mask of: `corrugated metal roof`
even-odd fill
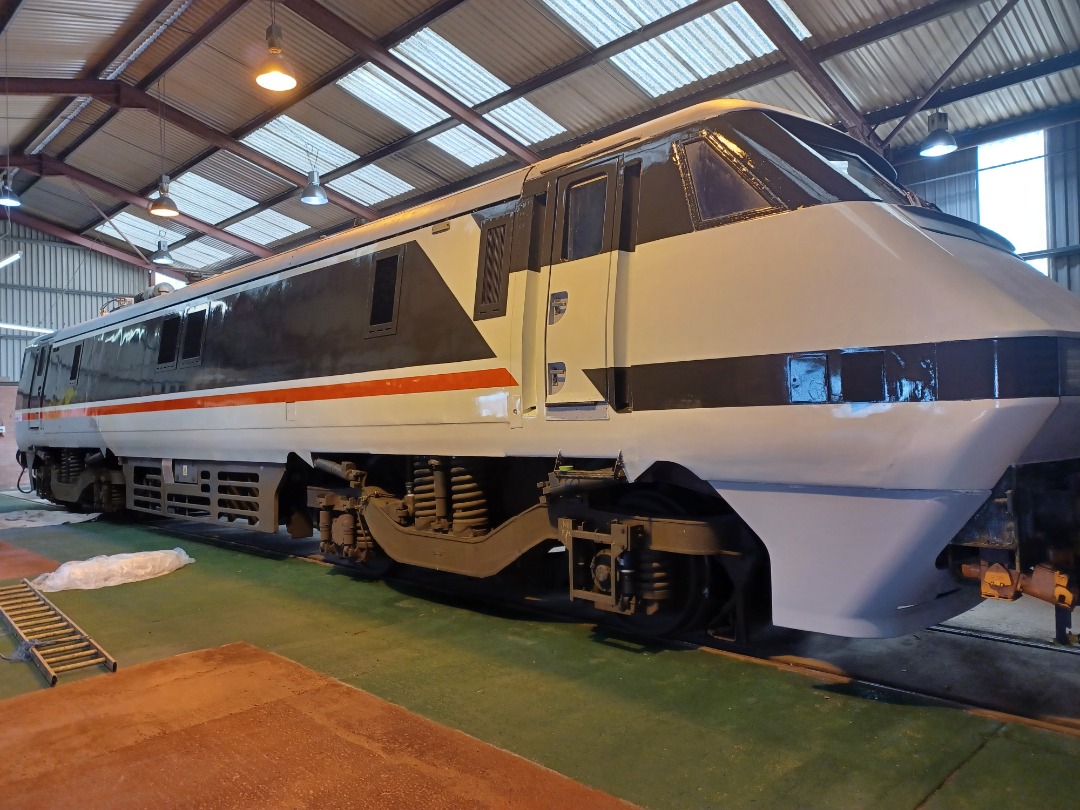
[[[19,8],[9,27],[7,59],[13,75],[56,78],[75,78],[81,76],[85,69],[104,54],[113,38],[124,28],[128,19],[138,13],[146,0],[81,0],[77,4],[66,0],[32,0]]]
[[[374,39],[379,39],[435,5],[438,0],[366,0],[361,4],[351,0],[322,0],[321,4]]]
[[[723,92],[723,83],[779,61],[781,55],[735,1],[491,112],[486,117],[521,141],[546,149],[662,105],[669,108],[685,97]],[[678,9],[693,5],[689,0],[462,0],[428,21],[396,49],[408,62],[469,104],[476,104]],[[150,0],[24,0],[9,29],[11,74],[75,77],[108,52],[119,53],[112,67],[125,81],[137,82],[226,5],[227,0],[175,0],[142,33],[131,30],[135,16],[151,7]],[[301,101],[253,137],[269,155],[305,172],[310,164],[306,142],[317,146],[324,175],[446,118],[446,112],[367,65]],[[251,69],[264,57],[269,5],[262,1],[242,3],[218,29],[168,72],[165,80],[168,102],[224,132],[238,131],[288,97],[256,88]],[[826,68],[859,109],[876,110],[918,98],[999,8],[1001,0],[979,4],[829,61]],[[337,181],[364,201],[389,208],[499,166],[517,163],[471,130],[458,125]],[[946,84],[950,88],[1080,49],[1080,4],[1073,0],[1023,0]],[[74,153],[71,163],[134,191],[151,186],[161,172],[156,119],[145,111],[123,111]],[[220,151],[192,168],[188,180],[177,180],[187,208],[210,220],[236,213],[237,205],[270,200],[295,186]],[[931,4],[930,0],[770,0],[798,34],[814,47]],[[1068,71],[949,106],[954,129],[977,127],[1080,100],[1077,71]],[[295,62],[302,86],[329,73],[354,54],[328,33],[320,32],[284,6],[279,8],[287,56]],[[434,6],[436,0],[314,0],[376,38]],[[833,116],[802,78],[792,72],[738,94],[831,121]],[[76,228],[98,218],[50,177],[28,197],[27,209],[46,215],[49,204],[58,220]],[[39,131],[57,99],[11,98],[12,142]],[[111,108],[80,99],[63,113],[72,119],[44,150],[55,156]],[[167,124],[166,171],[207,153],[207,144]],[[273,210],[307,226],[335,225],[349,216],[331,205],[310,212],[291,199]],[[923,136],[922,115],[895,140],[899,147]],[[223,190],[204,184],[187,197],[184,187],[197,176]],[[176,12],[179,16],[161,31],[161,23]],[[274,235],[269,224],[259,238]]]
[[[42,177],[28,190],[21,194],[22,208],[28,213],[39,216],[45,219],[68,224],[75,230],[81,230],[91,223],[99,220],[100,216],[87,197],[105,211],[118,205],[118,200],[88,187],[80,185],[76,187],[70,179],[63,177]]]
[[[204,177],[193,171],[172,179],[169,190],[170,195],[183,213],[212,224],[217,223],[256,205],[256,201]],[[156,198],[158,194],[154,193],[150,197]]]
[[[298,171],[306,172],[313,168],[326,172],[356,160],[359,155],[286,115],[282,115],[244,137],[243,143]]]
[[[162,172],[162,159],[160,151],[159,119],[146,110],[131,109],[121,111],[92,138],[78,148],[68,159],[69,163],[129,190],[136,191],[154,184]],[[207,148],[207,143],[184,130],[165,122],[165,141],[164,164],[166,171],[198,155]]]
[[[538,0],[468,0],[440,17],[430,25],[431,29],[449,41],[508,85],[515,85],[588,50],[583,40],[572,32],[565,23]]]
[[[413,186],[375,165],[368,165],[328,182],[327,185],[351,198],[368,205],[374,205],[388,199],[399,196],[411,190]]]
[[[286,238],[306,230],[308,226],[304,223],[294,219],[273,209],[269,209],[255,214],[226,227],[226,231],[242,237],[257,244],[266,245]]]
[[[233,131],[283,99],[282,94],[264,89],[254,83],[255,69],[268,57],[265,30],[269,23],[269,3],[252,1],[234,15],[168,73],[166,80],[167,96],[171,104],[225,132]],[[282,5],[277,8],[277,20],[284,33],[284,53],[294,71],[300,88],[309,84],[351,56],[353,52]]]
[[[262,200],[275,196],[296,187],[278,177],[229,152],[218,151],[196,165],[193,170],[201,176],[254,200]]]

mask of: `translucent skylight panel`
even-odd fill
[[[811,33],[784,0],[769,0],[769,2],[782,18],[787,26],[794,32],[799,39],[805,39],[810,37]]]
[[[449,117],[447,113],[396,79],[373,65],[366,64],[337,81],[337,85],[361,101],[413,132],[417,132]]]
[[[186,266],[194,268],[200,268],[223,261],[236,258],[231,254],[199,241],[195,241],[175,248],[170,248],[170,252],[177,262]]]
[[[307,172],[315,165],[321,171],[329,171],[356,160],[359,155],[283,114],[241,139],[243,143],[298,171]]]
[[[156,249],[158,240],[164,238],[170,244],[183,238],[184,235],[141,218],[126,211],[122,211],[112,217],[112,222],[106,222],[96,226],[94,230],[110,237],[124,241],[124,237],[138,247],[152,250]],[[159,235],[164,231],[164,236]]]
[[[391,49],[394,54],[429,79],[468,104],[473,106],[509,89],[508,85],[432,30],[426,27]]]
[[[658,40],[678,55],[681,59],[699,79],[704,79],[748,61],[750,56],[725,29],[714,15],[707,15],[661,35]]]
[[[169,194],[177,204],[181,212],[206,222],[215,224],[221,221],[256,205],[256,201],[214,182],[204,178],[193,172],[189,172],[170,182]],[[156,191],[152,196],[157,197]]]
[[[431,137],[430,142],[470,167],[475,167],[494,159],[504,154],[501,149],[474,131],[461,124],[452,129]]]
[[[369,165],[328,182],[329,186],[342,193],[365,204],[372,205],[387,199],[401,195],[413,189],[412,185],[375,165]]]
[[[518,99],[486,113],[485,118],[493,122],[521,142],[531,144],[548,139],[565,131],[565,128],[526,99]]]
[[[726,25],[741,44],[755,59],[776,51],[776,46],[766,35],[740,4],[736,2],[723,7],[715,13]]]
[[[226,227],[226,231],[242,237],[258,244],[265,245],[296,234],[309,228],[306,224],[291,218],[271,209],[260,212]]]
[[[543,0],[543,2],[572,28],[595,47],[599,47],[619,38],[691,4],[692,0],[611,0],[601,3],[590,0]]]
[[[658,97],[694,81],[696,77],[660,42],[655,39],[643,43],[612,57],[611,61],[631,79],[651,96]]]

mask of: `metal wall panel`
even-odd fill
[[[1048,245],[1050,249],[1074,249],[1066,255],[1051,257],[1049,264],[1051,278],[1075,293],[1080,294],[1080,122],[1046,130],[1047,161]]]
[[[0,259],[18,251],[22,253],[21,259],[0,269],[0,322],[54,329],[70,326],[97,316],[100,308],[113,297],[133,295],[150,285],[147,272],[98,253],[59,241],[39,232],[15,223],[5,222],[0,231]],[[19,374],[23,348],[36,335],[0,328],[0,379],[16,380]]]
[[[958,150],[950,155],[937,158],[924,159],[900,165],[898,171],[900,181],[925,199],[934,203],[945,212],[977,223],[979,217],[977,176],[977,148]]]

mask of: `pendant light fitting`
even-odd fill
[[[266,89],[277,92],[282,92],[294,89],[298,83],[291,68],[283,53],[283,30],[276,22],[276,3],[271,0],[271,23],[266,30],[266,40],[269,54],[260,66],[256,74],[255,80],[258,85]]]

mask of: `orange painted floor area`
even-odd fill
[[[471,808],[627,808],[632,806],[556,773],[249,644],[237,643],[145,664],[0,702],[0,803],[5,807],[231,807]]]
[[[0,581],[24,578],[33,578],[39,574],[53,572],[60,565],[58,561],[32,553],[21,548],[0,541]]]

